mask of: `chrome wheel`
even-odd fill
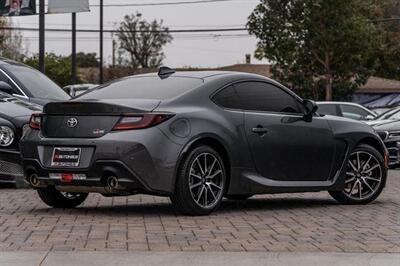
[[[225,174],[223,169],[222,164],[216,156],[210,153],[201,153],[194,159],[190,167],[189,174],[189,185],[190,191],[192,198],[200,207],[205,208],[211,208],[215,206],[221,199],[223,194],[224,186]]]
[[[358,151],[351,154],[348,161],[344,193],[350,198],[356,200],[364,200],[369,198],[373,196],[379,189],[380,185],[382,181],[383,171],[382,167],[378,159],[373,155],[367,152],[363,151]]]

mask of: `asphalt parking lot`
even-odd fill
[[[0,251],[66,252],[71,251],[130,251],[134,252],[149,251],[195,251],[232,252],[242,251],[253,252],[326,252],[353,253],[365,252],[374,253],[400,253],[400,171],[390,171],[388,184],[383,194],[375,203],[365,206],[339,206],[326,192],[291,195],[275,195],[259,196],[245,202],[225,201],[219,211],[209,217],[187,217],[176,214],[169,203],[169,199],[142,195],[117,198],[107,198],[94,194],[90,196],[84,205],[74,210],[50,209],[41,202],[33,190],[0,190]]]

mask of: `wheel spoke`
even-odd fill
[[[374,192],[374,190],[368,183],[365,179],[362,179],[362,181],[364,184],[365,185],[366,185],[369,190],[373,192]]]
[[[200,182],[195,184],[194,184],[190,186],[190,190],[194,190],[193,189],[198,187],[202,185],[202,182]]]
[[[208,204],[208,199],[207,198],[208,190],[206,186],[204,186],[205,193],[204,202],[204,206],[206,206],[207,208]]]
[[[205,187],[204,189],[204,186],[203,186],[200,191],[198,196],[197,201],[199,204],[202,195],[204,191]]]
[[[379,166],[381,165],[377,164],[367,170],[363,172],[365,173],[363,174],[366,174],[370,172],[378,167],[381,167]]]
[[[351,172],[346,172],[346,175],[355,176],[355,173]]]
[[[208,185],[208,187],[210,191],[212,196],[213,196],[214,200],[217,200],[217,198],[210,185]]]
[[[361,168],[360,157],[359,152],[356,153],[357,159],[357,170],[360,170]]]
[[[207,165],[207,154],[204,154],[204,172],[207,173],[208,172]]]
[[[357,172],[357,169],[351,161],[352,160],[349,160],[349,164],[353,170],[353,171]]]
[[[357,179],[354,177],[345,181],[346,184],[351,182]]]
[[[222,189],[222,187],[221,187],[216,184],[212,182],[210,182],[209,185],[214,187],[221,191]]]
[[[217,171],[213,174],[207,177],[210,179],[213,179],[214,178],[218,175],[222,173],[222,170],[219,170]]]
[[[213,173],[212,172],[217,161],[214,157],[214,160],[210,167],[209,172],[209,173]]]
[[[365,171],[365,169],[369,163],[372,158],[372,155],[370,155],[367,161],[363,164],[362,171]]]
[[[205,172],[202,167],[200,163],[198,158],[197,157],[196,162],[200,170],[202,176],[203,174],[204,176]]]
[[[352,196],[351,195],[353,194],[353,192],[357,185],[357,181],[355,181],[354,184],[351,189],[348,195]]]
[[[196,178],[201,180],[202,178],[202,177],[192,173],[189,175],[192,176]]]
[[[382,180],[374,178],[367,176],[364,177],[364,178],[372,181],[379,182]]]
[[[359,198],[362,199],[362,182],[358,181],[358,186],[359,194]]]

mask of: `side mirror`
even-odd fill
[[[12,95],[14,91],[13,92],[13,88],[7,83],[3,81],[0,81],[0,91],[8,94]]]
[[[308,120],[312,119],[312,116],[317,112],[318,108],[317,104],[314,101],[310,100],[303,100],[303,105],[305,109],[305,118],[309,119]]]

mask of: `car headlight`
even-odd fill
[[[7,147],[9,146],[13,143],[15,136],[14,130],[7,126],[0,126],[0,146],[3,147]]]
[[[388,136],[389,139],[394,138],[399,138],[400,136],[400,131],[389,131]]]

